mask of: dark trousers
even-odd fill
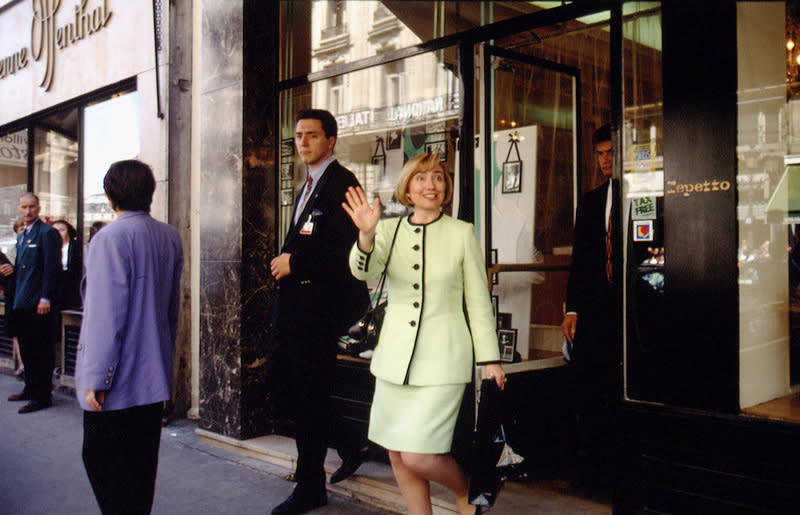
[[[53,324],[54,316],[53,312],[43,315],[38,315],[35,308],[15,309],[12,315],[15,333],[18,339],[22,361],[25,368],[25,382],[24,393],[35,401],[47,404],[51,403],[52,377],[55,355],[54,328]]]
[[[619,455],[619,438],[618,415],[622,397],[621,344],[619,329],[615,321],[619,314],[613,308],[613,298],[603,302],[598,302],[597,312],[588,316],[579,314],[579,323],[573,349],[573,359],[570,364],[573,407],[577,433],[576,454],[578,473],[585,482],[613,484],[616,479]]]
[[[107,412],[84,411],[84,435],[82,457],[89,480],[100,508],[103,514],[149,514],[152,506],[158,460],[161,426],[162,402]]]
[[[317,495],[325,490],[325,480],[324,463],[329,445],[335,447],[343,459],[347,459],[356,453],[360,445],[338,436],[332,408],[331,399],[336,367],[336,338],[328,334],[289,335],[278,338],[278,349],[273,359],[280,364],[282,379],[274,394],[280,397],[279,402],[281,415],[287,417],[294,423],[295,435],[298,457],[295,475],[297,482],[297,492],[302,495]]]

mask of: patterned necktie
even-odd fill
[[[295,223],[296,223],[307,202],[309,197],[312,190],[313,178],[309,175],[307,179],[306,187],[300,202],[298,205],[295,215]]]

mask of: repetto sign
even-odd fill
[[[731,185],[730,181],[708,180],[702,182],[692,183],[679,183],[673,180],[670,180],[666,182],[668,188],[665,194],[676,195],[681,195],[685,197],[689,197],[694,193],[703,193],[721,191],[726,191],[730,189]]]

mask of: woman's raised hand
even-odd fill
[[[380,204],[380,199],[376,197],[371,206],[367,201],[365,193],[361,187],[349,187],[345,193],[346,202],[341,203],[343,208],[351,218],[354,223],[360,232],[371,237],[373,234],[381,215]]]

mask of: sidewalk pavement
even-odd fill
[[[0,372],[0,513],[7,515],[38,515],[50,513],[65,515],[83,515],[100,513],[81,461],[82,429],[82,412],[74,397],[55,392],[53,407],[35,413],[17,414],[20,402],[6,402],[7,396],[21,391],[23,384],[12,376]],[[256,459],[235,454],[201,442],[196,435],[196,423],[187,419],[174,420],[162,430],[158,472],[152,513],[174,515],[201,513],[206,514],[266,514],[289,495],[295,485],[284,479],[286,469]],[[353,500],[328,493],[328,505],[313,512],[321,514],[378,514],[383,512]]]

